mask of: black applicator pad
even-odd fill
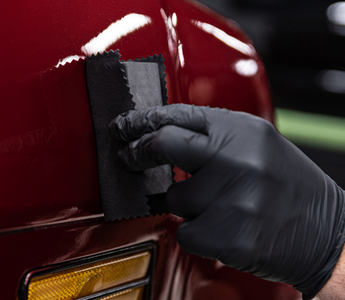
[[[151,71],[155,68],[142,66],[133,66],[135,62],[121,63],[119,50],[86,57],[86,77],[91,111],[96,139],[97,148],[100,191],[104,214],[106,221],[132,217],[140,217],[152,214],[170,213],[164,202],[164,194],[172,181],[171,166],[158,169],[132,173],[124,170],[117,165],[116,158],[117,151],[124,146],[124,142],[114,140],[111,136],[107,125],[120,113],[137,108],[145,107],[145,103],[155,95],[148,95],[145,89],[148,84],[152,86],[147,91],[159,90],[160,105],[165,104],[166,100],[166,95],[164,65],[164,59],[160,56],[139,59],[137,63],[154,62],[158,63],[158,71],[156,75]],[[141,70],[151,73],[146,78],[152,78],[146,85],[138,81],[144,77],[137,72]],[[128,87],[132,87],[135,93],[134,98]],[[127,77],[135,79],[129,84]],[[154,194],[149,197],[149,202],[145,195]],[[157,182],[157,173],[161,179]],[[152,105],[159,105],[157,102]]]

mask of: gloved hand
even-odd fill
[[[118,153],[119,161],[129,170],[138,171],[164,164],[170,163],[193,175],[188,180],[171,185],[166,196],[166,203],[173,213],[187,219],[177,229],[177,241],[188,252],[202,256],[219,260],[227,265],[268,280],[283,282],[294,285],[296,289],[304,293],[304,299],[311,299],[317,294],[330,277],[341,253],[345,238],[344,231],[344,191],[295,146],[287,140],[268,122],[258,117],[244,113],[212,108],[183,105],[173,105],[127,112],[119,116],[111,122],[110,129],[114,138],[130,142],[127,146]]]

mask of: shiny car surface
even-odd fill
[[[286,285],[267,282],[224,266],[218,262],[189,255],[175,243],[175,230],[182,220],[172,215],[168,215],[104,222],[99,193],[96,146],[86,88],[85,78],[75,68],[84,68],[84,56],[99,52],[119,49],[124,60],[162,54],[165,59],[169,103],[182,103],[220,107],[252,113],[272,121],[273,114],[264,67],[252,44],[237,25],[192,1],[154,1],[123,0],[113,1],[7,1],[3,3],[0,15],[1,30],[0,37],[2,42],[0,62],[1,70],[0,151],[0,233],[1,299],[15,299],[27,283],[23,278],[33,270],[149,242],[155,245],[155,260],[150,299],[280,299],[299,299],[299,294]],[[185,177],[182,171],[176,171],[177,180]]]

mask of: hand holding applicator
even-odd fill
[[[118,153],[118,158],[128,170],[137,171],[163,164],[170,163],[193,175],[184,182],[178,182],[170,186],[166,195],[166,203],[173,213],[187,219],[177,229],[177,241],[188,252],[210,258],[218,259],[227,265],[268,280],[283,282],[294,285],[296,289],[304,293],[304,299],[311,299],[320,291],[330,277],[341,253],[345,241],[344,226],[344,191],[304,154],[296,147],[282,136],[269,122],[249,114],[218,109],[185,105],[173,105],[127,112],[120,115],[110,124],[113,137],[128,143]]]

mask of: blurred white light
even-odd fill
[[[330,92],[342,94],[345,94],[345,73],[344,71],[334,70],[328,70],[321,72],[318,77],[318,82],[322,89],[323,89]]]
[[[338,25],[345,25],[345,2],[338,2],[329,6],[327,10],[327,16],[329,20],[330,21],[335,24]]]
[[[177,25],[177,17],[176,13],[173,13],[172,16],[172,24],[175,28]]]
[[[192,23],[205,32],[206,32],[212,35],[230,47],[234,48],[235,49],[244,54],[251,56],[255,54],[255,50],[254,49],[251,45],[244,43],[237,39],[229,35],[225,32],[210,24],[201,22],[199,21],[192,20]]]
[[[80,49],[87,55],[96,54],[104,51],[118,40],[124,36],[150,23],[151,22],[151,18],[147,16],[139,14],[132,13],[127,15],[121,19],[113,23],[96,37],[92,39]]]
[[[236,70],[238,74],[248,77],[253,76],[258,73],[258,65],[256,61],[252,59],[248,59],[244,60],[244,59],[236,62],[235,66],[235,70]]]

